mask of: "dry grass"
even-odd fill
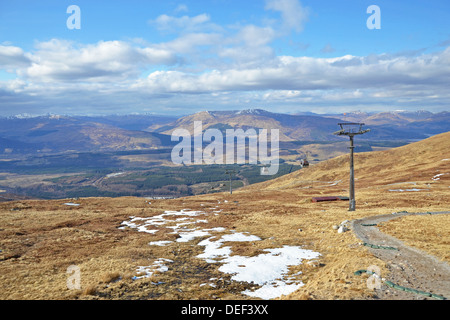
[[[1,299],[120,299],[124,298],[147,299],[190,299],[195,297],[206,299],[249,299],[240,293],[248,288],[248,284],[232,283],[227,276],[218,271],[218,266],[194,258],[202,249],[189,243],[175,243],[167,247],[148,247],[150,241],[175,239],[166,231],[153,235],[137,233],[133,230],[117,230],[118,226],[131,215],[148,216],[159,214],[164,210],[178,210],[186,207],[199,210],[205,209],[200,204],[216,199],[211,196],[174,200],[154,201],[150,207],[144,199],[132,198],[110,199],[81,199],[82,206],[75,208],[62,208],[61,201],[26,201],[26,210],[10,211],[18,203],[7,203],[0,205],[0,216],[5,227],[0,233],[0,244],[3,254],[8,257],[0,263]],[[317,299],[338,297],[342,299],[365,296],[364,283],[356,278],[351,280],[354,269],[378,263],[358,243],[351,233],[339,235],[330,226],[349,218],[345,205],[332,212],[305,208],[297,204],[299,195],[270,192],[258,195],[253,193],[236,192],[227,204],[222,204],[223,215],[208,217],[207,228],[221,226],[230,230],[245,231],[258,236],[263,240],[251,243],[225,243],[231,246],[234,254],[252,256],[261,253],[263,249],[279,247],[283,245],[298,245],[321,252],[320,264],[313,266],[305,264],[292,269],[293,273],[303,271],[300,279],[306,283],[305,290],[309,297]],[[136,274],[136,267],[148,265],[160,257],[165,257],[174,261],[169,271],[136,281],[130,278]],[[81,290],[69,290],[66,285],[67,267],[77,265],[81,271]],[[199,286],[212,278],[223,279],[214,283],[217,287]],[[312,290],[317,277],[321,279],[317,284],[327,290]],[[345,292],[347,286],[358,287],[360,291]],[[340,259],[349,260],[344,264],[335,263]],[[166,284],[156,286],[151,284],[160,281]],[[258,199],[260,195],[266,199],[262,204]],[[226,199],[229,195],[223,194],[218,196]]]
[[[118,272],[108,272],[103,275],[102,276],[101,280],[103,281],[101,282],[108,283],[113,282],[120,279],[122,277],[120,273]]]
[[[90,285],[84,289],[82,295],[85,296],[94,296],[96,294],[97,290],[96,286]]]
[[[437,257],[441,260],[450,263],[450,232],[449,234],[450,219],[450,215],[426,215],[424,216],[408,216],[393,220],[388,223],[381,226],[380,230],[401,240],[408,245],[422,250],[432,255]]]
[[[316,261],[292,267],[290,271],[306,284],[285,299],[371,299],[374,293],[368,290],[364,278],[352,274],[357,270],[378,266],[384,276],[388,273],[385,264],[370,254],[367,248],[362,246],[352,232],[339,234],[331,227],[344,221],[405,210],[410,212],[449,211],[450,175],[442,176],[441,180],[431,180],[438,173],[450,172],[450,161],[442,161],[450,147],[450,134],[434,137],[427,143],[420,143],[393,150],[356,155],[357,211],[349,213],[347,201],[311,203],[311,197],[323,195],[348,195],[347,156],[338,157],[273,181],[247,187],[230,194],[222,193],[170,200],[153,200],[150,206],[145,199],[128,197],[114,199],[106,198],[79,199],[80,207],[68,207],[63,205],[66,201],[43,201],[31,200],[0,203],[0,299],[250,299],[241,292],[254,286],[250,284],[230,281],[230,276],[218,271],[220,264],[211,264],[194,257],[203,251],[194,243],[173,242],[167,247],[149,246],[149,241],[173,240],[177,237],[164,227],[155,234],[140,233],[132,229],[118,230],[119,225],[131,216],[148,217],[161,214],[166,210],[206,210],[220,204],[221,214],[198,218],[209,220],[202,227],[209,228],[220,227],[257,235],[262,241],[243,243],[228,243],[235,254],[251,256],[259,254],[265,249],[291,245],[313,250],[321,254]],[[382,230],[448,261],[449,216],[403,217],[385,224]],[[153,274],[150,278],[133,280],[138,266],[146,266],[163,257],[172,261],[167,272]],[[81,290],[67,289],[67,267],[77,265],[81,272]],[[389,189],[404,189],[412,187],[426,191],[412,192],[393,192]],[[332,186],[329,181],[343,181]]]

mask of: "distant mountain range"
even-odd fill
[[[335,141],[342,140],[332,134],[338,129],[338,122],[364,122],[372,131],[360,139],[373,140],[414,140],[423,139],[435,134],[450,131],[450,112],[443,112],[435,114],[427,111],[411,112],[384,112],[372,114],[360,112],[328,115],[322,115],[310,113],[292,114],[273,113],[260,109],[250,109],[238,111],[218,111],[210,112],[206,111],[183,117],[169,124],[155,124],[148,127],[147,131],[163,133],[169,135],[177,128],[192,130],[195,121],[202,121],[203,129],[216,128],[223,130],[234,128],[240,128],[244,129],[251,128],[280,129],[280,140],[285,141]]]
[[[128,116],[88,117],[43,116],[37,117],[18,117],[0,118],[0,154],[51,154],[67,152],[91,152],[137,150],[160,148],[171,144],[170,137],[141,130],[143,127],[147,127],[149,123],[155,123],[159,121],[169,121],[167,117],[142,117]]]
[[[450,112],[433,113],[428,111],[406,112],[402,111],[374,113],[356,112],[320,115],[311,113],[293,114],[274,113],[260,109],[249,109],[237,111],[205,111],[178,118],[174,117],[151,115],[72,116],[63,116],[51,115],[35,117],[24,115],[0,118],[0,154],[3,158],[16,155],[41,154],[52,154],[68,152],[91,152],[139,150],[166,148],[174,145],[170,138],[173,129],[184,128],[193,131],[194,121],[202,121],[203,129],[216,128],[225,132],[226,129],[280,129],[280,140],[285,142],[306,141],[341,141],[343,139],[332,134],[339,129],[338,122],[364,122],[371,132],[357,138],[363,140],[420,140],[439,133],[450,131]]]
[[[448,112],[441,112],[436,114],[426,110],[410,111],[397,110],[397,111],[371,113],[356,111],[353,112],[329,115],[323,115],[330,117],[338,117],[350,121],[363,122],[370,125],[375,124],[375,125],[384,124],[406,124],[411,122],[427,120],[428,119],[436,119],[436,116],[440,117],[443,116],[449,117],[450,113]]]
[[[421,110],[417,111],[400,111],[373,113],[355,112],[346,113],[338,115],[342,120],[349,121],[363,122],[372,129],[380,132],[384,130],[389,133],[392,128],[393,136],[387,140],[409,138],[412,139],[422,139],[429,136],[450,131],[450,112],[446,111],[437,113],[433,113],[425,110]],[[400,133],[402,137],[400,138]]]

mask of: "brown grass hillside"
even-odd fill
[[[243,242],[227,242],[233,255],[256,256],[265,250],[287,246],[297,246],[320,253],[319,258],[290,267],[289,274],[305,284],[296,291],[280,299],[377,299],[378,293],[367,288],[367,277],[354,275],[354,271],[376,266],[380,268],[382,277],[389,279],[388,263],[375,258],[352,232],[339,233],[332,227],[343,221],[402,211],[414,212],[445,211],[450,210],[450,132],[396,149],[355,155],[356,177],[356,212],[348,212],[348,201],[312,203],[311,198],[317,195],[348,195],[348,154],[329,160],[272,181],[246,187],[229,194],[221,193],[169,200],[149,200],[141,198],[88,198],[76,200],[78,206],[64,205],[75,200],[24,200],[0,203],[0,299],[226,299],[243,300],[251,298],[241,292],[254,289],[255,284],[232,281],[230,276],[220,271],[221,263],[208,263],[196,256],[202,252],[202,247],[197,244],[206,237],[186,242],[177,242],[178,235],[171,228],[162,226],[153,234],[139,232],[131,228],[119,229],[121,223],[131,217],[150,218],[161,214],[166,210],[192,209],[205,213],[191,221],[187,228],[224,228],[216,237],[233,232],[246,232],[259,237],[261,241]],[[448,218],[421,216],[416,219],[431,219],[424,223],[404,218],[385,224],[385,231],[448,262],[450,236]],[[149,278],[133,280],[138,274],[137,267],[153,264],[161,259],[169,259],[167,272],[156,272]],[[67,267],[77,265],[81,271],[81,288],[74,290],[67,287]],[[167,246],[149,246],[154,241],[170,241]],[[427,237],[419,243],[413,234],[422,235],[426,233]],[[434,231],[429,229],[430,223],[441,226]],[[177,223],[174,216],[171,223]]]
[[[383,151],[362,153],[355,154],[355,177],[357,187],[367,188],[387,186],[391,189],[399,189],[394,185],[409,185],[410,189],[419,186],[423,187],[431,185],[438,186],[441,181],[450,179],[450,150],[450,132],[437,135],[425,140],[404,146]],[[294,189],[315,183],[330,183],[340,181],[339,185],[344,187],[348,184],[349,160],[349,155],[347,154],[322,162],[307,169],[298,171],[286,176],[257,185],[248,187],[248,189],[264,189],[269,190]],[[434,175],[444,173],[439,180],[433,180]]]

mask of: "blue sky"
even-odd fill
[[[334,113],[358,110],[369,111],[409,110],[425,109],[436,112],[450,110],[450,2],[443,0],[420,1],[344,0],[246,0],[175,1],[57,0],[0,0],[0,115],[57,113],[64,114],[154,113],[161,114],[186,114],[207,110],[231,110],[261,108],[276,112],[301,112]],[[371,4],[380,7],[381,29],[370,30],[365,23],[371,14],[366,11]],[[73,4],[80,8],[81,29],[68,29],[66,22],[71,16],[66,9]]]

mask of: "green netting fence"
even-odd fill
[[[408,292],[425,296],[440,300],[447,300],[447,298],[443,296],[432,293],[414,289],[398,285],[390,281],[385,280],[384,283],[388,286],[394,289],[396,289],[402,291]],[[364,273],[371,275],[376,275],[376,273],[371,271],[365,270],[359,270],[355,272],[353,273],[358,276]]]

